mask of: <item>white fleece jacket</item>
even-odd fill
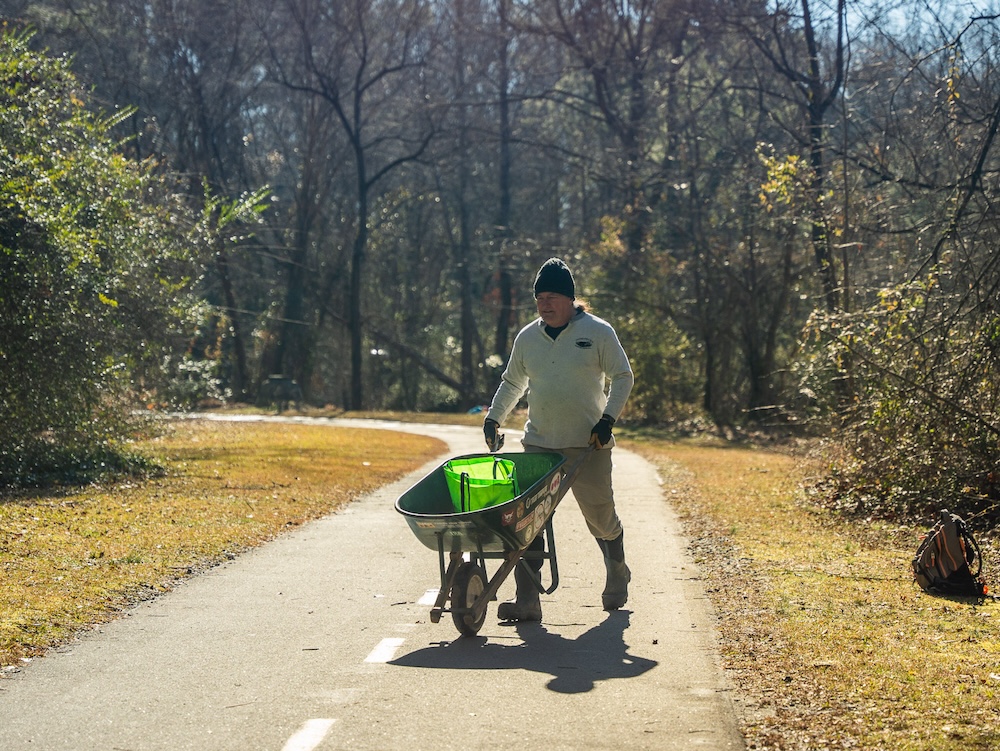
[[[527,392],[528,418],[525,427],[525,444],[554,449],[584,447],[588,444],[592,429],[605,413],[618,420],[634,383],[634,377],[626,354],[612,326],[603,320],[586,312],[578,312],[554,341],[546,334],[544,321],[537,319],[523,328],[516,336],[509,361],[487,416],[502,425],[523,395]]]

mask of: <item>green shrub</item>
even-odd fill
[[[132,162],[119,153],[110,129],[125,115],[105,119],[88,112],[67,60],[30,51],[28,35],[0,34],[0,351],[0,485],[21,484],[60,473],[73,477],[79,468],[119,465],[115,456],[138,425],[132,414],[141,379],[154,371],[170,343],[168,332],[181,330],[186,308],[185,289],[195,274],[199,246],[190,239],[200,219],[149,165]]]
[[[1000,317],[987,306],[963,309],[965,296],[943,292],[940,276],[883,290],[876,305],[859,313],[816,317],[810,329],[828,344],[827,357],[842,378],[843,454],[834,469],[841,498],[861,507],[912,512],[943,506],[968,512],[992,512],[1000,498],[1000,424],[997,419],[1000,402]]]

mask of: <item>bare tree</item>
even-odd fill
[[[673,165],[679,125],[674,106],[676,76],[690,53],[687,42],[696,14],[696,4],[683,0],[639,0],[623,3],[612,0],[546,0],[519,3],[519,26],[557,41],[569,54],[571,61],[590,79],[588,90],[559,86],[549,95],[603,124],[617,143],[615,186],[620,195],[620,212],[629,222],[624,234],[630,258],[639,255],[648,232],[650,212],[662,197],[661,189]]]
[[[835,32],[824,38],[821,21],[815,17],[810,0],[798,0],[800,12],[792,10],[796,2],[779,2],[775,10],[743,16],[741,23],[749,37],[776,72],[791,84],[805,113],[805,144],[811,169],[809,198],[812,245],[828,311],[840,309],[840,291],[833,257],[831,233],[824,204],[824,194],[827,188],[828,157],[826,135],[827,117],[840,94],[845,75],[846,13],[846,0],[837,0],[832,13]],[[833,54],[825,54],[824,41],[832,40]],[[790,130],[796,132],[795,123],[788,123]]]
[[[342,128],[353,160],[356,209],[349,275],[348,310],[351,376],[349,407],[356,409],[363,407],[363,323],[362,295],[373,198],[383,178],[401,166],[422,156],[435,133],[423,95],[420,72],[434,43],[428,4],[422,0],[397,0],[377,3],[372,0],[285,0],[261,27],[269,38],[274,71],[282,85],[305,96],[324,99]]]

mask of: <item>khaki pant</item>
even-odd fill
[[[612,466],[611,449],[593,450],[584,463],[571,488],[590,531],[596,539],[609,540],[617,539],[622,534],[622,526],[616,511],[612,483]],[[550,449],[524,444],[525,452],[559,452],[568,458],[566,464],[570,464],[588,449],[580,448]]]

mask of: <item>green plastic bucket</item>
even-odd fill
[[[511,460],[491,455],[454,459],[445,463],[444,470],[454,508],[460,512],[476,511],[511,500],[519,495],[515,464]]]

